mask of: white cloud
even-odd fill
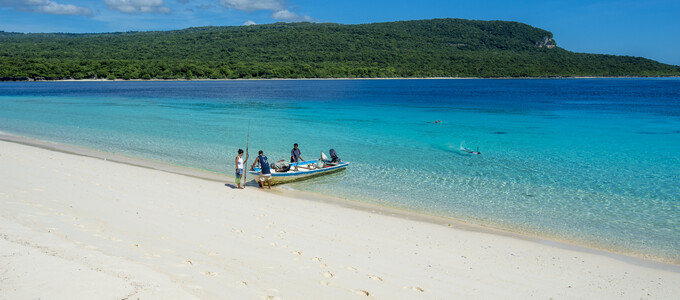
[[[225,7],[243,11],[247,11],[268,10],[276,11],[284,9],[284,0],[220,0],[220,4]]]
[[[318,21],[307,15],[300,15],[287,9],[286,0],[220,0],[220,4],[225,7],[232,9],[249,12],[265,10],[272,11],[271,19],[280,20],[288,22],[298,22],[303,21],[314,22]]]
[[[295,13],[291,12],[288,10],[281,10],[273,13],[272,16],[273,19],[281,20],[285,20],[297,18],[299,16]]]
[[[27,11],[47,14],[70,15],[77,15],[92,16],[92,10],[85,7],[81,7],[69,4],[60,4],[54,1],[48,0],[0,0],[0,6],[8,7],[23,11]]]
[[[302,16],[288,10],[280,10],[274,12],[271,17],[276,20],[280,20],[284,21],[295,22],[305,21],[310,22],[315,22],[315,20],[309,16],[307,15]]]
[[[171,12],[169,8],[164,5],[163,0],[104,0],[105,4],[111,9],[131,14],[140,13],[163,13],[167,14]]]
[[[249,21],[244,22],[243,26],[246,26],[255,25],[257,24],[253,21],[251,20],[247,20]]]

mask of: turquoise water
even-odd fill
[[[335,148],[342,159],[352,163],[348,171],[287,185],[291,189],[319,192],[422,212],[525,233],[566,240],[585,245],[680,262],[680,79],[558,79],[552,80],[312,80],[149,82],[38,82],[0,83],[0,131],[200,168],[231,174],[237,148],[245,148],[247,129],[250,122],[250,155],[262,148],[272,161],[287,158],[294,142],[299,143],[304,159],[316,159],[321,151]],[[470,155],[458,150],[462,143],[473,149],[479,146],[483,155]],[[441,119],[441,124],[426,123]]]

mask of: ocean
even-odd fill
[[[178,81],[57,82],[0,82],[0,131],[8,133],[208,170],[232,175],[237,148],[245,148],[249,131],[249,164],[260,149],[273,161],[289,158],[293,143],[299,143],[304,160],[316,159],[333,148],[350,166],[347,171],[287,185],[282,188],[314,192],[383,205],[626,254],[680,263],[680,78],[647,78],[643,79],[621,79],[319,80]],[[483,152],[475,156],[460,150],[461,145]]]

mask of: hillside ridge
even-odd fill
[[[558,47],[551,32],[525,24],[511,21],[482,21],[459,19],[432,19],[351,25],[332,23],[280,23],[244,26],[212,26],[162,31],[105,33],[34,33],[28,34],[0,32],[0,78],[8,80],[59,79],[213,79],[239,78],[319,78],[510,77],[637,76],[680,76],[680,67],[669,65],[638,57],[575,53]]]

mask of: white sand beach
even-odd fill
[[[233,181],[227,176],[190,176],[82,155],[77,155],[0,140],[0,299],[382,299],[676,299],[680,293],[680,267],[618,256],[475,227],[446,220],[406,214],[393,215],[390,211],[341,201],[328,201],[313,195],[298,197],[277,189],[263,191],[251,186],[244,190],[232,189]]]

